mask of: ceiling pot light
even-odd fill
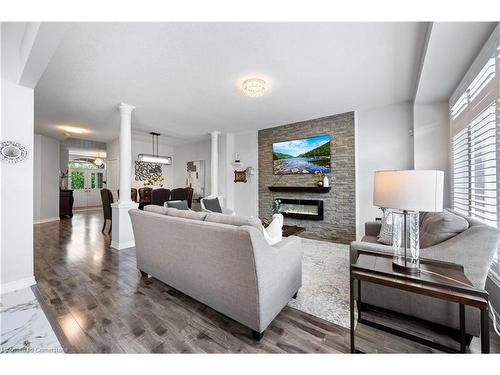
[[[159,147],[158,148],[160,134],[159,133],[151,132],[152,137],[153,149],[153,153],[151,154],[139,154],[138,157],[138,161],[153,163],[171,165],[172,163],[172,157],[168,156],[162,156],[158,155],[158,151]],[[155,142],[156,144],[156,153],[155,150]]]
[[[266,83],[263,79],[257,78],[252,78],[245,80],[242,84],[242,90],[244,94],[250,97],[258,97],[264,95],[264,94],[266,90]]]
[[[65,132],[65,134],[69,133],[78,134],[84,134],[89,133],[91,132],[87,129],[77,127],[73,126],[63,125],[61,125],[57,128]]]

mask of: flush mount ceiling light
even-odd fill
[[[65,132],[65,134],[69,133],[70,134],[84,134],[89,133],[91,132],[87,129],[77,127],[73,126],[65,125],[59,125],[58,128],[59,129]]]
[[[153,163],[171,165],[172,163],[172,157],[168,156],[162,156],[158,155],[159,143],[159,139],[160,133],[150,132],[152,136],[153,152],[152,154],[139,154],[138,157],[138,161]],[[155,142],[156,144],[156,153],[155,150]]]
[[[242,90],[244,94],[250,97],[256,97],[263,96],[266,90],[266,83],[267,82],[262,79],[258,78],[252,78],[245,80],[242,84]]]

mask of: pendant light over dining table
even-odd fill
[[[138,160],[144,162],[161,164],[172,165],[172,156],[163,156],[159,155],[159,138],[160,134],[155,132],[149,132],[152,136],[153,154],[138,154]],[[156,143],[156,148],[155,146]]]

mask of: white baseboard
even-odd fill
[[[34,219],[33,222],[36,226],[36,224],[41,224],[55,221],[59,221],[61,219],[58,217],[51,217],[53,218],[41,219]]]
[[[133,247],[135,246],[135,241],[131,241],[120,243],[117,242],[112,240],[110,246],[111,244],[111,247],[117,250],[121,250]]]
[[[32,276],[27,278],[14,281],[6,283],[1,285],[0,294],[3,294],[12,292],[17,290],[26,288],[31,287],[31,286],[36,284],[36,282],[34,276]]]

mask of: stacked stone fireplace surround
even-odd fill
[[[259,166],[259,217],[268,219],[272,214],[272,202],[277,198],[323,200],[323,220],[317,221],[298,219],[285,217],[285,224],[301,226],[307,228],[302,236],[329,240],[341,243],[349,243],[355,239],[356,235],[355,180],[355,145],[354,112],[341,114],[260,130],[258,134]],[[330,181],[331,191],[324,193],[286,191],[270,191],[269,186],[280,186],[295,187],[316,186],[319,179],[317,176],[308,174],[278,175],[273,175],[273,160],[272,147],[273,143],[300,139],[329,134],[331,138],[331,173],[327,175]]]

